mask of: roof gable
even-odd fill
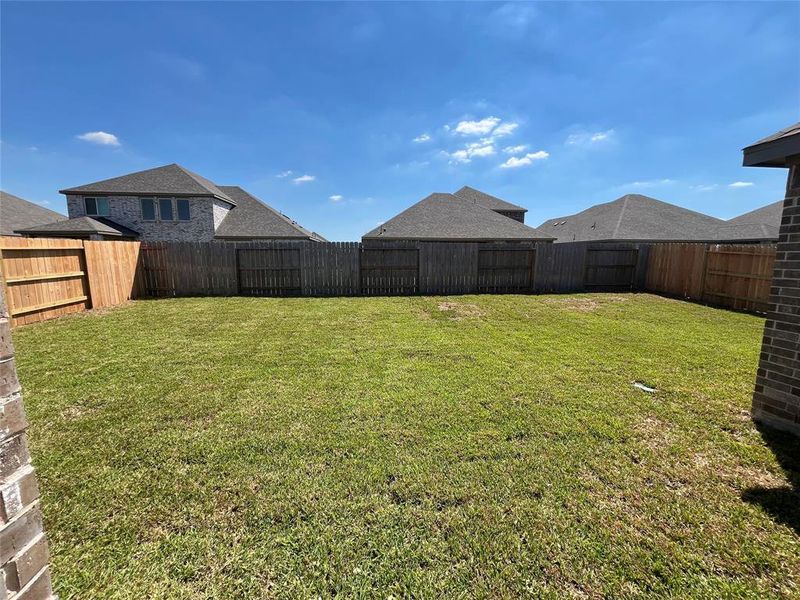
[[[536,229],[499,214],[478,204],[464,202],[463,198],[447,193],[433,193],[364,235],[361,239],[430,240],[490,241],[497,240],[551,240],[552,237]]]
[[[461,199],[475,203],[492,210],[527,212],[527,209],[498,198],[468,186],[464,186],[453,194]]]
[[[0,190],[0,235],[15,235],[15,231],[19,229],[66,220],[66,216],[6,192]]]
[[[779,227],[782,218],[783,200],[772,203],[742,214],[729,220],[726,222],[732,224],[761,223]]]
[[[176,164],[172,164],[137,172],[59,191],[64,194],[81,193],[136,195],[158,195],[162,194],[192,196],[209,196],[216,197],[233,205],[237,203],[211,181]]]
[[[714,239],[714,231],[724,222],[713,217],[649,197],[637,194],[628,194],[610,202],[596,205],[576,214],[545,221],[539,228],[546,233],[557,236],[559,242],[580,241],[623,240],[662,240],[667,241],[678,240],[697,241]]]
[[[304,228],[295,221],[271,207],[238,186],[220,186],[221,190],[235,200],[236,206],[228,212],[215,232],[215,238],[286,238],[309,239],[324,241],[322,237],[315,233]]]

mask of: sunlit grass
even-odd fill
[[[788,478],[748,418],[763,323],[760,318],[644,295],[582,295],[300,299],[183,299],[139,302],[98,316],[89,314],[21,328],[14,333],[54,565],[55,585],[62,598],[417,597],[622,596],[765,597],[800,593],[800,540],[796,532],[741,496],[750,487],[786,487]],[[651,395],[632,387],[642,381],[659,390]]]

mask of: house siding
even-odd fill
[[[126,196],[96,195],[109,199],[109,218],[119,224],[139,232],[141,241],[209,241],[213,239],[215,230],[224,216],[216,206],[216,199],[209,197],[190,197],[190,221],[142,221],[140,196]],[[85,216],[84,195],[71,195],[67,196],[67,205],[70,218]],[[87,197],[96,197],[87,193]]]
[[[523,211],[513,211],[495,210],[497,213],[517,221],[524,224],[525,212]]]
[[[792,165],[787,184],[787,191],[784,203],[771,290],[771,309],[766,322],[752,405],[752,414],[756,420],[800,435],[800,159]]]
[[[218,199],[214,198],[213,201],[213,220],[214,232],[217,229],[227,215],[231,208],[229,204]]]

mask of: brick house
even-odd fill
[[[176,164],[171,164],[59,191],[66,196],[69,220],[17,230],[20,234],[29,236],[70,237],[93,239],[139,239],[145,241],[209,241],[222,239],[235,240],[324,240],[321,236],[304,228],[294,221],[261,201],[238,186],[221,186]]]
[[[786,128],[743,149],[743,165],[750,166],[788,168],[789,170],[780,226],[770,299],[771,308],[766,321],[752,407],[753,419],[800,435],[800,122]]]

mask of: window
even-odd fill
[[[84,200],[86,214],[92,216],[109,216],[109,203],[107,198],[93,197],[85,197]]]
[[[173,207],[172,202],[172,198],[159,198],[159,207],[160,217],[162,221],[170,221],[174,220]]]
[[[176,200],[177,214],[178,220],[190,220],[190,209],[189,200],[180,198]]]
[[[142,219],[146,221],[156,221],[156,213],[155,200],[152,198],[141,198],[141,203]]]

